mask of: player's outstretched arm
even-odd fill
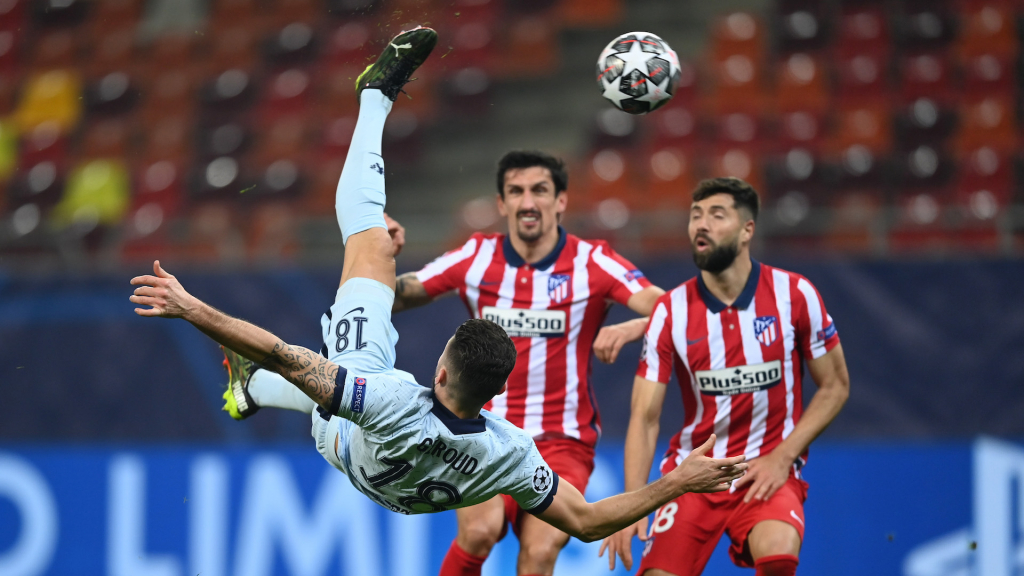
[[[265,368],[279,373],[321,406],[329,408],[332,402],[338,366],[312,351],[302,347],[290,345],[266,330],[247,322],[227,315],[189,294],[175,277],[167,272],[155,260],[154,275],[135,276],[130,283],[138,287],[130,298],[130,302],[151,308],[136,308],[135,312],[140,316],[151,317],[183,318],[220,344],[261,365]]]
[[[643,336],[648,324],[649,318],[657,301],[665,292],[657,286],[649,286],[632,295],[627,302],[627,306],[642,317],[616,324],[605,326],[599,332],[594,342],[593,348],[596,356],[601,362],[609,364],[614,363],[620,351],[626,344],[639,340]]]
[[[594,503],[588,503],[579,491],[566,482],[560,483],[552,503],[537,517],[586,543],[604,538],[634,523],[669,501],[686,492],[715,492],[727,490],[731,482],[741,477],[747,467],[743,462],[744,456],[722,459],[707,458],[704,454],[713,448],[715,439],[714,434],[705,444],[695,450],[674,470],[660,479],[638,490],[610,497]]]

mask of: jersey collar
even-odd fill
[[[736,309],[746,309],[752,301],[758,285],[760,273],[760,263],[751,258],[751,271],[745,286],[742,292],[733,304]],[[710,292],[703,280],[702,274],[698,273],[697,278],[698,291],[705,305],[712,313],[717,314],[723,311],[728,307]]]
[[[486,422],[483,417],[479,417],[471,419],[462,419],[457,416],[448,409],[437,399],[436,395],[432,395],[432,400],[433,404],[431,411],[449,430],[452,434],[459,435],[486,432]]]
[[[557,260],[566,244],[567,238],[566,230],[558,225],[559,239],[555,247],[549,254],[539,261],[533,264],[532,267],[539,270],[545,270],[551,267]],[[527,264],[523,258],[516,252],[509,238],[506,234],[503,244],[503,252],[506,262],[510,265],[517,268]]]

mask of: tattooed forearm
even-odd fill
[[[396,281],[395,298],[392,311],[395,312],[424,305],[432,301],[423,285],[419,280],[415,272],[408,272],[397,277]]]
[[[309,397],[322,407],[329,409],[332,403],[338,369],[337,365],[311,350],[298,346],[289,345],[279,340],[271,352],[262,363],[264,367],[280,374],[301,390]]]

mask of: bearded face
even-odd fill
[[[695,265],[700,269],[713,273],[719,273],[731,266],[739,253],[739,238],[736,236],[719,244],[714,243],[707,235],[699,233],[692,246],[692,252]]]

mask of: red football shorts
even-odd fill
[[[729,552],[734,564],[740,567],[754,567],[754,562],[747,544],[747,537],[752,528],[761,521],[774,520],[785,522],[796,528],[802,541],[804,534],[804,517],[803,504],[806,499],[808,483],[791,475],[785,484],[767,501],[754,500],[746,504],[742,503],[748,487],[735,492],[706,493],[687,493],[657,509],[637,574],[642,575],[645,570],[660,569],[678,576],[700,576],[723,533],[728,535],[732,543]]]
[[[594,458],[595,454],[593,448],[577,440],[570,438],[558,437],[560,438],[535,440],[536,444],[540,453],[549,466],[560,478],[560,482],[568,482],[581,492],[585,493],[589,478],[594,468]],[[523,514],[522,510],[514,499],[507,495],[502,495],[505,507],[505,517],[512,524],[514,532],[518,536]],[[507,523],[502,532],[503,538],[507,530]]]

